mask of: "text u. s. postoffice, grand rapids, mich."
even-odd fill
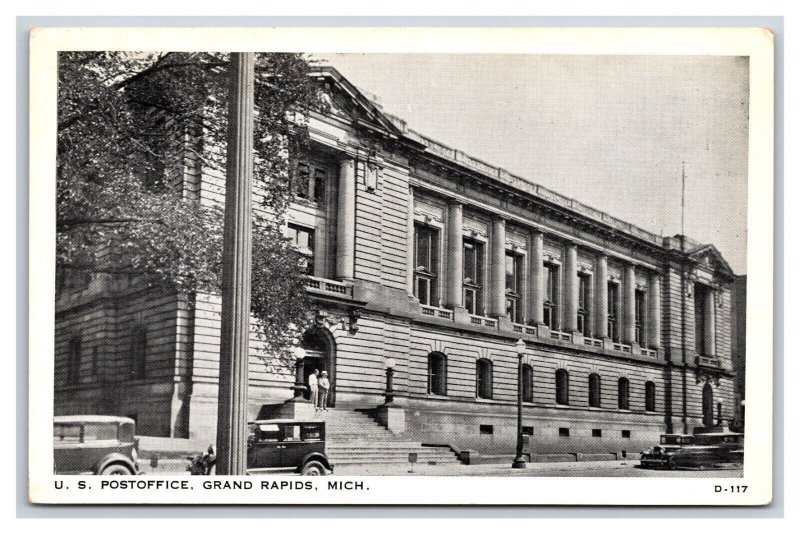
[[[199,488],[205,490],[243,490],[316,491],[320,486],[311,481],[273,480],[266,479],[255,482],[248,480],[207,480],[199,484],[194,484],[189,480],[103,480],[100,484],[101,490],[192,490]],[[329,490],[357,491],[370,489],[361,481],[335,480],[333,481],[326,481],[325,488]],[[81,488],[79,482],[79,489],[88,489],[88,486]]]

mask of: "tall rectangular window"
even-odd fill
[[[552,330],[557,330],[557,313],[558,291],[558,266],[550,263],[544,263],[544,296],[543,315],[544,323]]]
[[[324,205],[325,201],[327,184],[327,174],[325,170],[316,168],[314,171],[313,181],[309,183],[311,188],[311,198],[320,205]]]
[[[706,340],[705,324],[706,308],[706,287],[699,284],[694,284],[694,303],[695,325],[695,349],[696,353],[702,355],[706,354],[705,340]]]
[[[637,289],[635,292],[634,304],[635,310],[634,316],[635,336],[635,340],[637,344],[642,345],[645,343],[645,326],[646,322],[645,317],[646,306],[645,305],[645,292]]]
[[[608,334],[611,339],[618,342],[620,338],[619,319],[618,315],[620,302],[619,299],[619,284],[612,282],[608,282],[607,297],[607,314]]]
[[[590,294],[591,282],[591,278],[588,274],[580,273],[578,276],[578,296],[577,325],[578,329],[585,337],[590,335],[589,321],[590,314],[591,292]]]
[[[523,256],[512,252],[506,252],[505,261],[505,277],[506,299],[506,313],[512,322],[518,323],[522,321],[519,305],[522,289]]]
[[[314,230],[289,223],[287,236],[295,247],[305,258],[302,266],[303,274],[314,275],[314,244],[315,234]]]
[[[464,271],[463,276],[464,298],[464,304],[468,312],[475,315],[483,315],[484,308],[483,303],[484,265],[484,244],[475,240],[465,238],[463,242],[463,253]]]
[[[438,305],[437,285],[439,266],[439,230],[423,225],[415,225],[414,268],[414,287],[415,295],[423,305]]]

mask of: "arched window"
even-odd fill
[[[79,382],[81,358],[81,340],[80,336],[75,336],[69,340],[68,347],[67,373],[66,380],[67,384],[76,384]]]
[[[589,407],[601,407],[601,379],[599,375],[595,373],[591,373],[589,377]]]
[[[145,327],[139,326],[134,329],[131,336],[130,353],[130,372],[131,378],[143,378],[146,374],[147,338],[147,331]]]
[[[533,369],[531,365],[527,364],[523,364],[522,369],[522,396],[524,402],[533,402]]]
[[[629,381],[626,377],[621,377],[618,382],[618,407],[625,410],[629,409]]]
[[[656,411],[656,387],[654,382],[648,381],[645,385],[645,410],[651,412]]]
[[[446,355],[435,352],[428,355],[428,393],[438,395],[447,395],[447,372]]]
[[[487,359],[479,359],[476,363],[476,377],[477,381],[476,388],[476,393],[478,398],[488,399],[492,399],[492,387],[493,375],[492,362]]]
[[[558,369],[556,372],[556,403],[560,405],[569,405],[569,376],[567,371],[563,369]]]
[[[703,425],[707,427],[714,426],[714,407],[713,390],[710,384],[706,383],[703,388],[702,397],[703,421]]]

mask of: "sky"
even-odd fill
[[[700,56],[611,56],[388,54],[310,54],[336,68],[357,87],[377,96],[384,110],[403,119],[417,132],[657,234],[670,235],[681,233],[681,166],[685,162],[686,184],[685,234],[698,241],[715,245],[738,275],[746,272],[748,70],[748,58]]]

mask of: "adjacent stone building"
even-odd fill
[[[308,257],[308,291],[313,298],[315,326],[303,336],[305,377],[315,368],[328,370],[333,382],[331,401],[336,410],[373,409],[385,403],[387,365],[392,367],[394,397],[392,414],[376,413],[394,430],[422,441],[487,452],[513,451],[516,435],[517,390],[523,390],[523,428],[535,453],[639,451],[653,444],[663,432],[691,432],[695,426],[727,423],[735,416],[731,350],[731,270],[714,246],[680,236],[661,237],[422,136],[386,112],[330,67],[313,73],[330,97],[331,112],[308,117],[314,156],[299,163],[303,180],[285,226],[287,234]],[[82,289],[63,292],[57,302],[55,373],[56,413],[110,413],[135,417],[140,434],[212,439],[216,431],[220,296],[154,293],[127,283],[99,277]],[[250,413],[255,418],[264,405],[277,407],[292,397],[295,369],[282,369],[260,351],[254,336],[251,345]],[[216,203],[224,199],[224,177],[207,169],[189,151],[176,166],[174,184],[199,202]],[[517,341],[524,340],[522,383],[518,384]]]

